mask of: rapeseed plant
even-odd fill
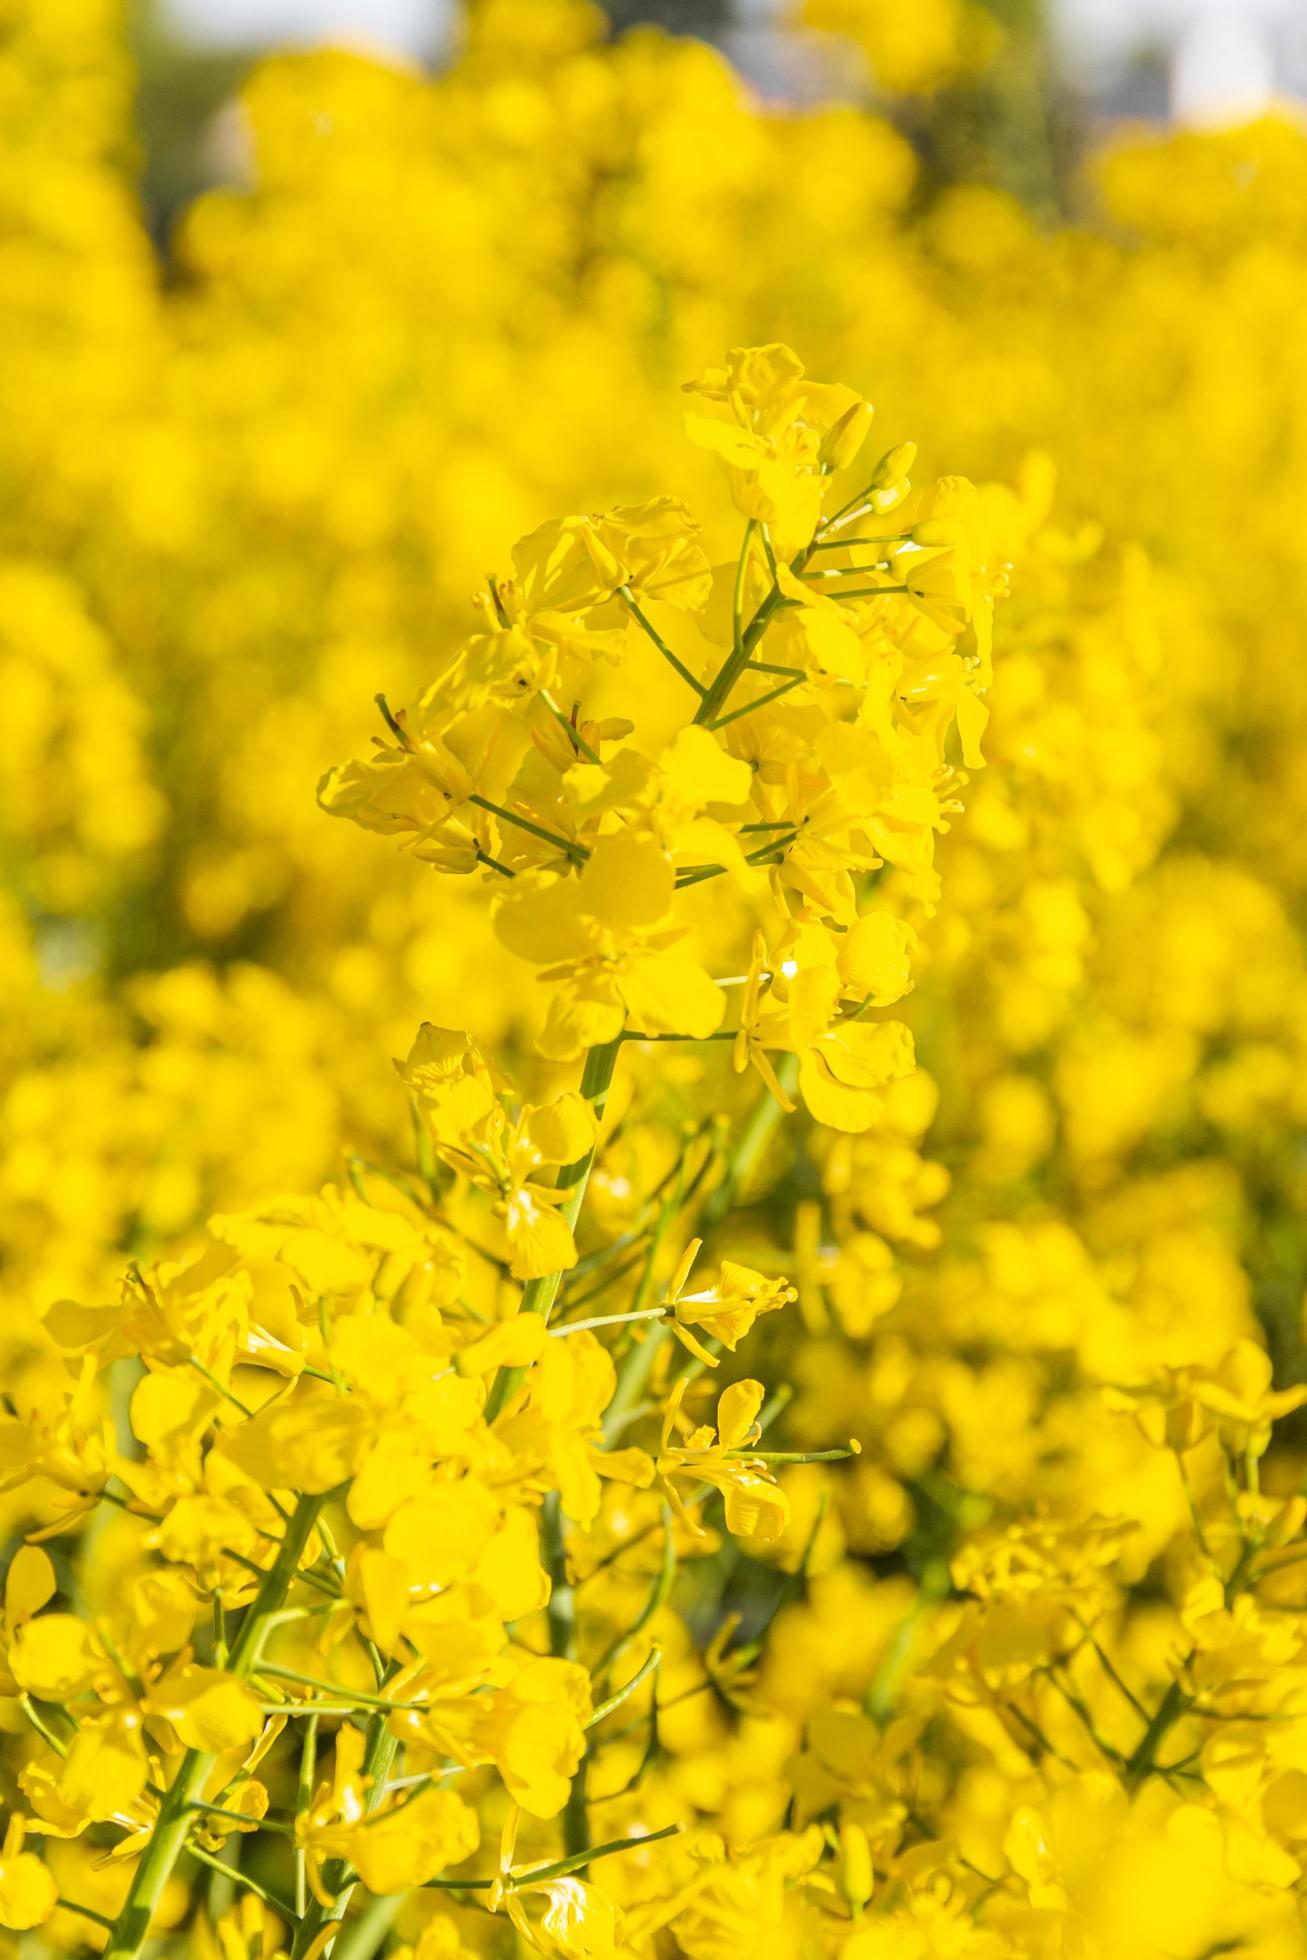
[[[1227,133],[1124,135],[1089,162],[1075,221],[1053,226],[989,184],[931,185],[896,127],[850,104],[764,111],[711,49],[643,32],[607,44],[592,8],[545,0],[472,9],[458,56],[435,78],[336,52],[269,59],[242,94],[243,172],[184,215],[163,281],[134,200],[126,41],[108,0],[13,8],[1,51],[0,298],[13,357],[0,376],[0,675],[5,715],[0,1483],[6,1493],[0,1938],[23,1952],[446,1957],[482,1953],[922,1956],[1287,1956],[1302,1951],[1303,1115],[1302,597],[1304,136],[1287,115]],[[984,69],[993,32],[977,8],[823,5],[803,20],[861,43],[880,89],[923,101]]]

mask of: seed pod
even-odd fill
[[[860,450],[869,431],[874,412],[871,404],[860,400],[853,403],[833,424],[822,439],[818,458],[825,469],[832,472],[843,469],[853,462]]]

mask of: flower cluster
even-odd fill
[[[712,567],[690,513],[673,498],[544,524],[514,547],[512,576],[489,581],[478,629],[458,647],[412,709],[391,714],[372,756],[328,773],[319,792],[325,809],[398,841],[435,870],[496,880],[494,928],[507,949],[537,967],[550,992],[539,1048],[561,1062],[632,1036],[665,1040],[714,1038],[727,1018],[727,991],[709,969],[713,949],[751,955],[736,1039],[737,1062],[776,1082],[772,1053],[792,1057],[803,1098],[822,1122],[865,1130],[879,1113],[878,1090],[912,1069],[911,1043],[901,1025],[859,1019],[908,991],[911,932],[898,918],[860,909],[860,888],[887,865],[900,869],[916,896],[934,896],[933,850],[985,727],[994,594],[1003,588],[977,490],[963,479],[944,479],[904,518],[912,444],[889,450],[851,496],[829,488],[855,467],[872,411],[851,389],[810,382],[789,348],[740,349],[693,388],[690,437],[727,460],[735,503],[748,519],[737,561]],[[425,1108],[440,1100],[435,1057],[408,1070]],[[661,660],[681,684],[677,703],[637,670]],[[554,1163],[583,1155],[581,1134],[561,1143]],[[606,703],[630,703],[631,715],[606,714]],[[725,900],[703,887],[725,879]]]
[[[689,1291],[703,1236],[683,1240],[698,1203],[708,1230],[729,1216],[730,1137],[715,1133],[697,1170],[655,1184],[641,1225],[587,1251],[585,1266],[626,1308],[578,1316],[578,1227],[622,1047],[712,1040],[741,986],[736,1064],[758,1061],[766,1107],[793,1110],[767,1053],[781,1053],[809,1104],[846,1132],[870,1127],[884,1086],[912,1071],[911,1039],[899,1023],[859,1019],[907,992],[911,934],[861,897],[889,861],[931,894],[933,840],[983,724],[993,590],[974,489],[952,478],[871,542],[856,527],[906,508],[908,450],[900,447],[850,496],[839,487],[872,417],[852,391],[810,384],[787,348],[740,350],[702,388],[721,415],[691,415],[691,434],[723,449],[747,524],[724,608],[729,640],[672,648],[667,613],[704,614],[716,580],[686,510],[672,500],[544,526],[516,549],[514,578],[491,582],[481,625],[373,757],[327,776],[321,799],[450,874],[486,869],[501,937],[554,988],[538,1041],[551,1060],[586,1056],[579,1087],[518,1107],[504,1074],[469,1036],[425,1024],[400,1067],[424,1139],[418,1184],[359,1167],[352,1188],[215,1217],[195,1256],[130,1271],[112,1304],[55,1303],[43,1321],[58,1363],[23,1386],[0,1430],[6,1486],[44,1520],[9,1569],[7,1681],[37,1744],[19,1769],[6,1923],[20,1930],[66,1911],[107,1927],[110,1960],[142,1951],[181,1858],[222,1865],[229,1839],[280,1835],[292,1867],[283,1885],[251,1887],[294,1928],[292,1954],[326,1954],[358,1888],[382,1900],[437,1884],[461,1896],[486,1888],[524,1939],[569,1953],[617,1950],[617,1908],[574,1875],[593,1861],[588,1772],[624,1707],[658,1753],[660,1645],[634,1646],[669,1596],[679,1560],[713,1548],[704,1499],[720,1496],[726,1533],[764,1548],[785,1539],[793,1513],[776,1468],[825,1458],[762,1448],[766,1387],[746,1378],[721,1389],[712,1422],[693,1419],[699,1377],[796,1293],[785,1280],[725,1259],[715,1281]],[[623,673],[645,655],[673,667],[687,710],[651,756],[630,740],[636,725],[592,710],[599,662]],[[40,1541],[61,1540],[108,1505],[120,1511],[119,1582],[91,1616],[55,1604],[61,1582]],[[127,1887],[113,1917],[59,1892],[21,1841],[25,1830],[67,1841],[104,1829]],[[735,888],[723,922],[753,936],[748,976],[721,982],[703,965],[724,934],[695,928],[702,887],[720,876]],[[578,1568],[611,1569],[610,1593],[651,1535],[663,1541],[652,1593],[638,1611],[578,1602]],[[563,1816],[563,1859],[523,1859],[524,1835]],[[497,1877],[472,1874],[486,1810],[503,1833]],[[641,1395],[662,1411],[657,1449],[623,1439],[646,1420]],[[110,1419],[125,1364],[141,1372],[124,1396],[125,1447]],[[333,1725],[330,1779],[316,1778],[323,1722]],[[525,1897],[547,1894],[538,1929]],[[296,1802],[273,1802],[289,1773]]]

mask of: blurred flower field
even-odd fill
[[[893,119],[866,108],[764,106],[709,46],[640,29],[615,40],[574,0],[480,0],[453,65],[434,76],[340,52],[269,57],[243,91],[240,174],[194,202],[161,260],[139,208],[128,37],[113,0],[0,3],[0,862],[0,1472],[7,1566],[0,1640],[0,1952],[214,1960],[447,1960],[532,1954],[640,1960],[1294,1960],[1307,1945],[1307,659],[1307,128],[1287,113],[1238,130],[1122,132],[1093,149],[1062,221],[982,182],[939,182]],[[892,88],[927,92],[985,53],[962,6],[933,0],[913,42],[871,8],[812,6],[817,28],[863,28]]]

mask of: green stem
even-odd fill
[[[630,1625],[616,1635],[592,1671],[592,1679],[597,1683],[603,1679],[615,1661],[632,1641],[636,1639],[669,1597],[677,1569],[677,1554],[670,1510],[664,1503],[663,1512],[664,1546],[660,1568],[653,1587],[640,1611]]]
[[[603,1417],[604,1438],[609,1442],[624,1428],[645,1394],[655,1359],[668,1330],[663,1311],[660,1307],[659,1316],[643,1341],[631,1345],[620,1366],[615,1392]],[[632,1315],[643,1314],[656,1277],[659,1254],[668,1228],[681,1207],[684,1184],[684,1167],[683,1163],[676,1183],[661,1206],[647,1252],[645,1262],[632,1304]]]
[[[579,864],[589,856],[583,846],[487,799],[479,794],[474,793],[468,797],[469,802],[517,828],[553,846]]]
[[[597,1726],[626,1702],[661,1664],[661,1648],[653,1647],[645,1661],[624,1686],[597,1706],[586,1725],[588,1730]]]
[[[742,652],[743,642],[743,608],[750,549],[755,527],[751,519],[746,525],[737,567],[734,586],[732,615],[733,635],[733,649],[738,654]]]
[[[1146,1722],[1150,1719],[1146,1707],[1130,1688],[1087,1622],[1077,1613],[1076,1619],[1091,1649],[1096,1656],[1104,1672],[1138,1717]]]
[[[258,1671],[260,1675],[309,1687],[339,1699],[347,1697],[351,1704],[393,1712],[418,1708],[424,1704],[413,1702],[398,1702],[386,1697],[359,1690],[342,1683],[333,1683],[295,1670],[273,1665],[264,1665]]]
[[[662,1306],[638,1311],[630,1311],[576,1321],[556,1326],[550,1330],[551,1338],[558,1338],[597,1328],[648,1320],[659,1320],[667,1317],[667,1310]]]
[[[510,1881],[510,1890],[523,1891],[583,1868],[603,1858],[633,1849],[641,1848],[680,1834],[685,1826],[675,1823],[655,1831],[607,1841],[588,1850],[547,1865],[527,1868],[513,1875]],[[426,1888],[454,1891],[490,1890],[500,1881],[491,1877],[473,1877],[464,1879],[433,1879],[426,1882]]]
[[[568,1311],[590,1302],[607,1292],[639,1264],[643,1255],[638,1251],[629,1258],[615,1265],[608,1272],[602,1272],[596,1282],[574,1297],[566,1298],[565,1305]],[[559,1336],[571,1331],[573,1323],[565,1325],[556,1325],[550,1328],[551,1336]],[[578,1270],[573,1268],[569,1278]]]
[[[574,722],[570,720],[548,690],[541,688],[539,697],[549,712],[564,730],[577,754],[584,755],[587,760],[596,764],[600,762],[600,756],[581,735]]]
[[[739,1190],[749,1180],[778,1128],[783,1111],[769,1091],[762,1091],[725,1161],[721,1179],[709,1195],[698,1222],[705,1238],[729,1214]],[[603,1419],[605,1438],[610,1441],[621,1432],[644,1397],[659,1349],[669,1333],[666,1324],[654,1324],[645,1340],[629,1350],[619,1370],[617,1388]],[[643,1308],[654,1273],[654,1261],[662,1238],[679,1205],[679,1192],[662,1212],[650,1249],[649,1262],[633,1306]],[[797,1082],[797,1060],[787,1054],[778,1067],[778,1078],[788,1093]]]
[[[318,1722],[316,1717],[311,1717],[302,1733],[300,1744],[300,1759],[297,1775],[296,1810],[297,1818],[306,1817],[311,1805],[315,1788],[318,1734]],[[294,1854],[295,1908],[297,1917],[302,1917],[307,1910],[309,1895],[307,1880],[307,1858],[302,1845],[297,1844]]]
[[[103,1960],[136,1960],[149,1935],[150,1925],[168,1880],[184,1848],[194,1820],[191,1803],[199,1797],[217,1758],[204,1750],[188,1749],[163,1800],[152,1835],[138,1862],[130,1888],[104,1952]],[[230,1654],[229,1673],[243,1681],[257,1663],[268,1618],[280,1608],[292,1584],[322,1501],[322,1496],[301,1496],[286,1528],[277,1557],[264,1576],[257,1595],[246,1612]]]
[[[708,1197],[701,1220],[705,1235],[721,1223],[733,1208],[739,1191],[749,1182],[775,1135],[784,1112],[769,1090],[764,1089],[758,1098],[740,1134],[738,1142],[727,1159],[722,1178]],[[788,1095],[797,1087],[798,1063],[794,1055],[784,1055],[777,1066],[777,1079]]]
[[[667,644],[644,613],[627,586],[618,588],[618,595],[647,636],[680,677],[702,698],[705,691],[704,687]]]
[[[791,678],[780,683],[749,702],[718,717],[711,725],[712,730],[716,731],[793,691],[801,683],[800,679]],[[807,680],[806,674],[802,679]]]
[[[331,1950],[331,1960],[371,1960],[383,1944],[409,1894],[401,1892],[371,1898],[365,1909],[348,1925],[344,1927]]]
[[[19,1706],[34,1729],[54,1752],[62,1759],[68,1755],[69,1743],[58,1736],[37,1710],[29,1694],[23,1693],[18,1696]],[[67,1714],[62,1709],[60,1714]]]
[[[774,838],[746,854],[745,862],[751,865],[764,862],[780,862],[778,855],[797,839],[800,830],[788,826],[786,834]],[[710,864],[683,868],[676,876],[676,890],[725,874],[725,866]],[[729,1034],[722,1038],[734,1038]]]
[[[735,632],[732,650],[705,691],[694,718],[697,724],[713,725],[737,680],[749,664],[752,655],[785,600],[778,582],[774,582],[769,592],[759,605],[747,629],[740,631],[740,604],[743,594],[743,577],[754,527],[752,520],[747,528],[736,583]],[[790,561],[790,570],[799,576],[803,573],[817,544],[815,537]]]
[[[1125,1766],[1124,1777],[1127,1790],[1133,1795],[1153,1769],[1157,1749],[1167,1733],[1184,1712],[1185,1698],[1178,1680],[1172,1682],[1151,1720],[1138,1746]]]
[[[704,1035],[679,1031],[651,1034],[635,1031],[626,1032],[620,1039],[624,1042],[643,1043],[734,1042],[737,1030],[731,1029]]]
[[[113,1920],[93,1909],[60,1895],[56,1901],[58,1908],[84,1918],[102,1928],[111,1931],[115,1928]]]
[[[812,1452],[790,1451],[763,1451],[744,1447],[723,1452],[728,1458],[743,1461],[787,1465],[848,1460],[861,1453],[857,1448],[846,1446]],[[710,1452],[695,1452],[687,1451],[683,1453],[690,1462],[699,1456],[708,1456]]]
[[[322,1887],[333,1903],[326,1907],[315,1897],[298,1926],[291,1951],[292,1960],[302,1960],[328,1926],[343,1919],[357,1878],[347,1860],[336,1859],[325,1863],[321,1877]],[[399,1747],[398,1740],[388,1730],[384,1714],[379,1712],[370,1719],[361,1773],[365,1788],[364,1803],[366,1811],[372,1812],[380,1801]]]
[[[192,1799],[190,1808],[205,1814],[228,1819],[237,1824],[248,1824],[252,1821],[248,1814],[230,1810],[222,1805],[200,1799]],[[292,1834],[294,1826],[286,1817],[267,1812],[257,1819],[259,1829],[284,1834]]]
[[[752,520],[747,527],[738,565],[734,601],[734,632],[732,649],[705,690],[694,718],[694,723],[712,725],[772,617],[782,596],[778,585],[773,584],[771,591],[760,604],[748,628],[743,629],[741,616],[744,580],[754,528]]]
[[[875,586],[863,586],[842,590],[838,595],[840,604],[849,599],[864,597],[876,597],[907,593],[911,588],[906,584],[890,584]]]
[[[567,1566],[565,1528],[559,1495],[552,1491],[545,1499],[541,1516],[542,1555],[551,1580],[551,1593],[546,1612],[551,1655],[572,1661],[576,1655],[575,1592]],[[569,1857],[584,1853],[589,1847],[587,1800],[587,1765],[584,1752],[572,1779],[563,1815],[564,1846]]]
[[[476,855],[478,861],[502,876],[510,879],[515,877],[516,873],[482,850],[478,848]]]
[[[194,1845],[190,1849],[190,1855],[209,1869],[235,1884],[248,1890],[275,1910],[280,1917],[289,1920],[294,1916],[291,1903],[250,1875],[224,1863],[220,1858]]]
[[[580,1088],[582,1097],[590,1104],[597,1120],[601,1119],[621,1042],[620,1037],[588,1050]],[[555,1187],[569,1194],[557,1210],[569,1227],[575,1227],[595,1157],[594,1147],[575,1162],[559,1169]],[[520,1311],[539,1315],[548,1322],[564,1274],[560,1271],[527,1282],[523,1292]],[[525,1367],[504,1367],[499,1370],[489,1392],[484,1411],[487,1422],[494,1421],[526,1376]]]
[[[607,1857],[631,1849],[641,1848],[681,1833],[683,1825],[673,1824],[656,1831],[608,1841],[589,1850],[569,1856],[555,1863],[524,1872],[515,1881],[515,1889],[522,1889],[566,1875]]]
[[[1119,1771],[1125,1762],[1122,1754],[1103,1735],[1087,1705],[1070,1684],[1064,1680],[1053,1670],[1049,1668],[1045,1676],[1077,1717],[1091,1741],[1111,1766]]]
[[[834,539],[823,536],[813,546],[814,550],[846,549],[852,547],[904,542],[911,533],[904,531],[900,531],[892,534],[864,535]],[[828,531],[834,527],[836,520],[832,519],[830,523],[824,528]]]

